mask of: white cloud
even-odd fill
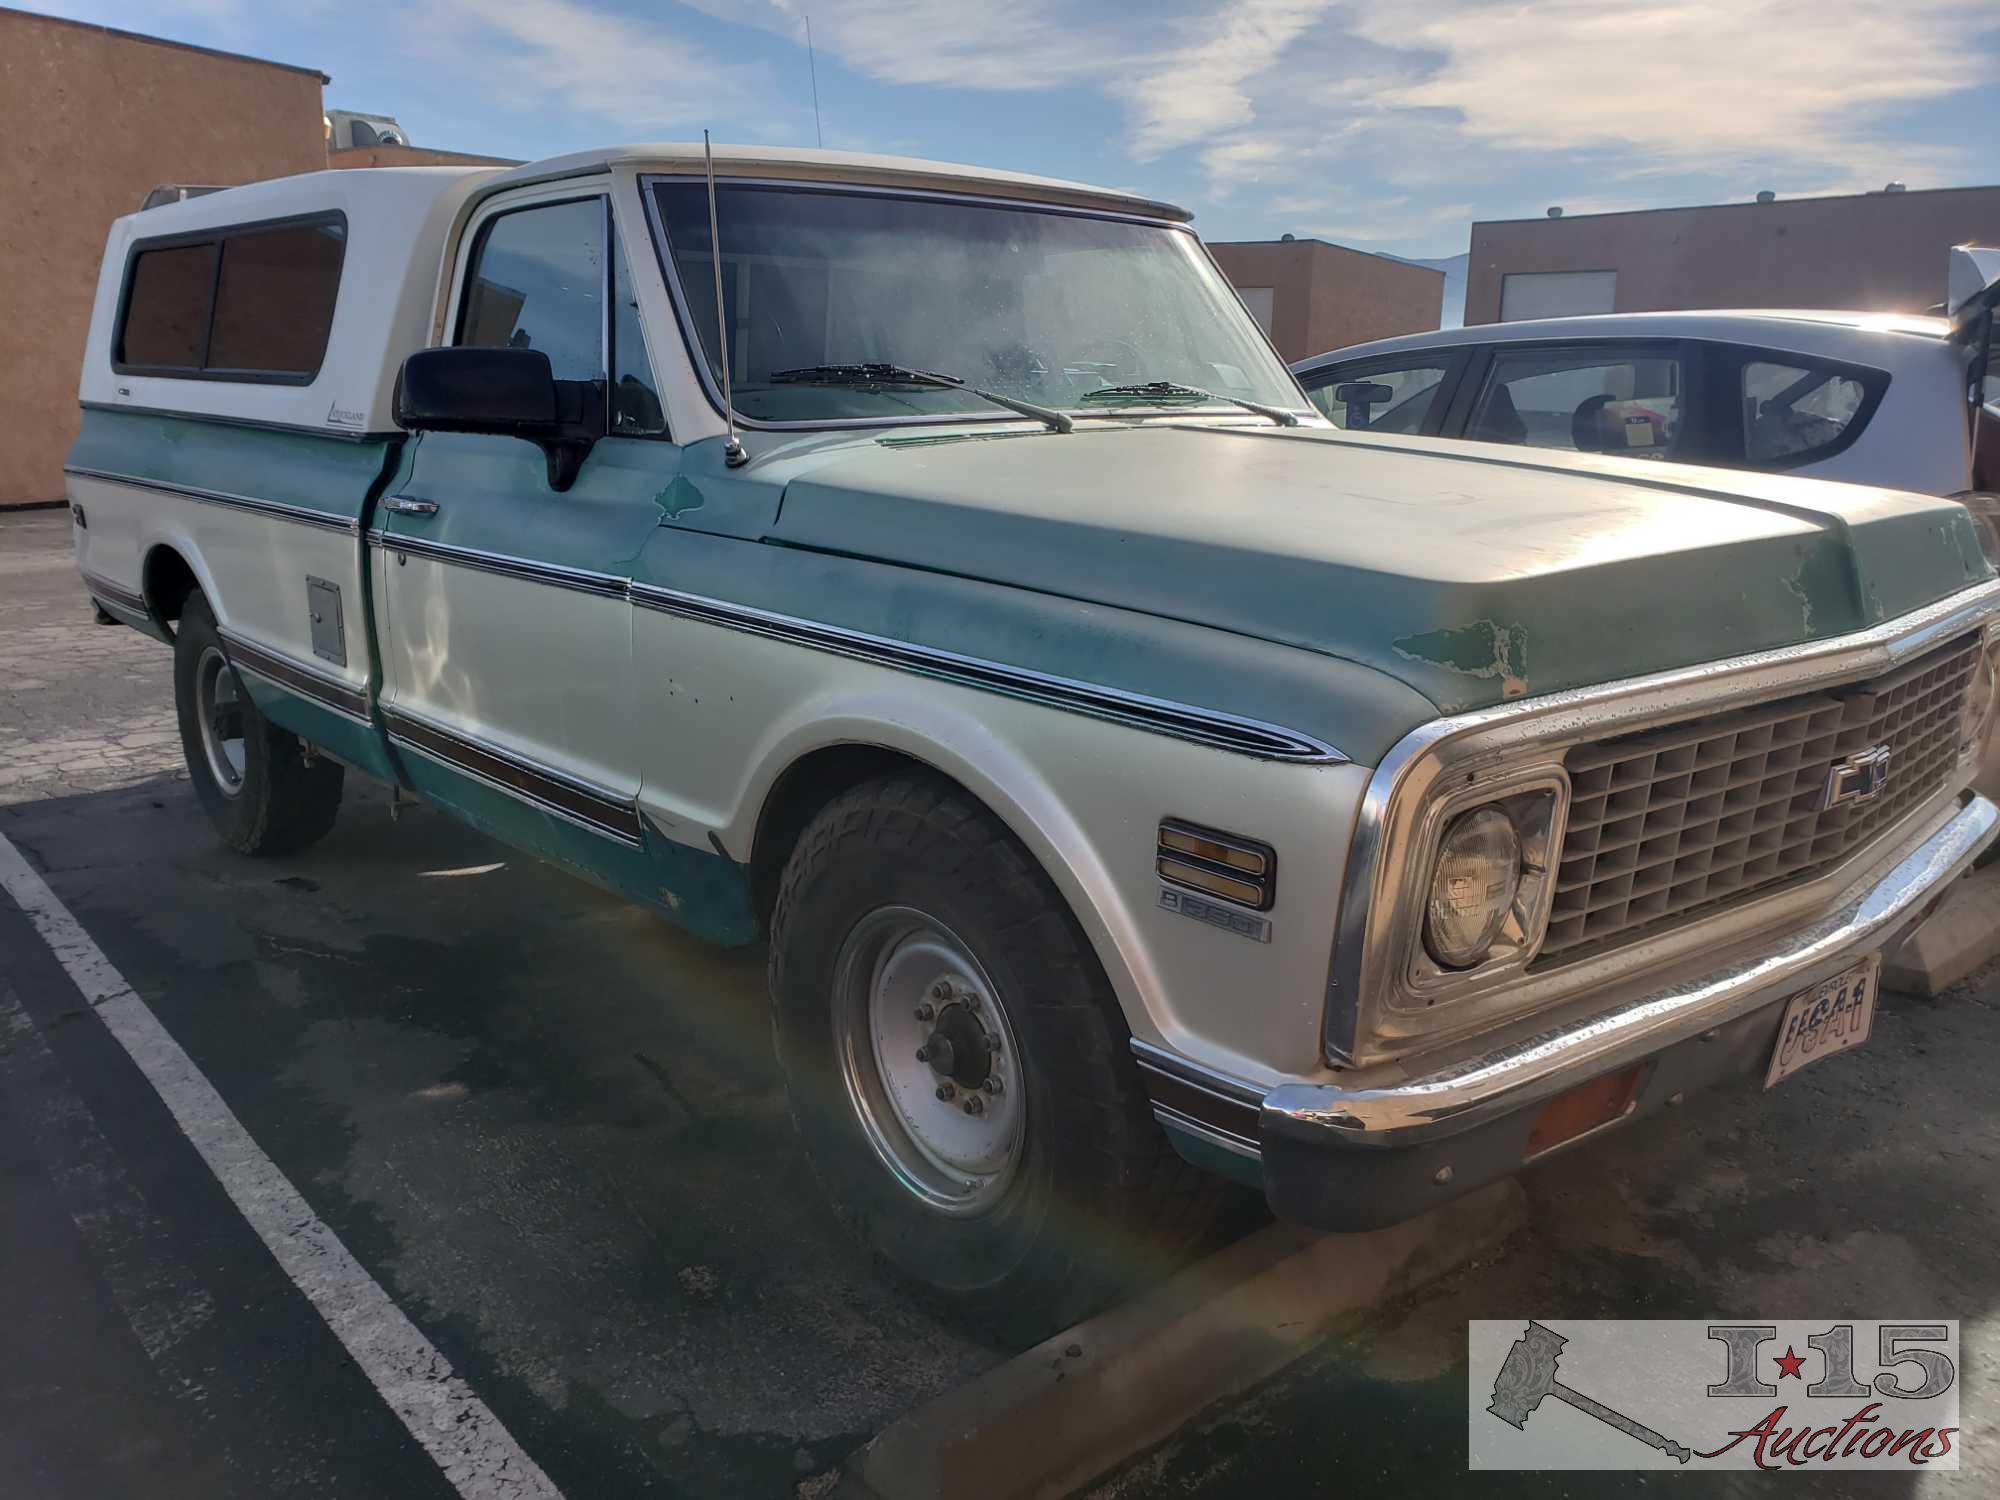
[[[1382,46],[1436,53],[1443,61],[1416,79],[1387,79],[1363,96],[1377,108],[1448,110],[1468,141],[1516,151],[1561,152],[1615,147],[1641,166],[1717,169],[1740,163],[1832,163],[1878,150],[1881,112],[1992,82],[1994,62],[1974,41],[2000,24],[2000,10],[1984,0],[1679,0],[1648,6],[1606,6],[1599,0],[1539,0],[1531,6],[1495,5],[1479,0],[1435,0],[1418,12],[1357,7],[1356,32]]]
[[[1249,84],[1276,65],[1287,49],[1331,9],[1332,0],[1242,0],[1219,15],[1204,15],[1181,23],[1182,44],[1113,88],[1133,109],[1131,144],[1134,155],[1145,161],[1174,148],[1205,141],[1224,130],[1253,124],[1258,110]]]
[[[626,131],[693,130],[712,122],[746,123],[761,113],[767,118],[773,88],[765,68],[724,59],[654,20],[640,22],[606,12],[580,0],[441,0],[396,23],[398,37],[422,47],[435,68],[478,81],[491,98],[549,105],[615,124]]]

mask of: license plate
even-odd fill
[[[1810,1063],[1861,1044],[1870,1035],[1882,958],[1878,953],[1790,999],[1785,1008],[1765,1085],[1772,1087]]]

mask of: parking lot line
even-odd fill
[[[362,1266],[237,1120],[225,1101],[13,844],[0,835],[0,885],[26,915],[103,1023],[143,1073],[234,1204],[381,1395],[382,1399],[461,1495],[487,1500],[560,1500],[555,1485]]]

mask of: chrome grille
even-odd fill
[[[1565,759],[1573,788],[1549,928],[1536,965],[1613,945],[1657,924],[1722,905],[1780,881],[1821,871],[1904,817],[1941,789],[1957,763],[1960,706],[1977,659],[1980,639],[1975,634],[1947,644],[1879,678],[1574,748]],[[1821,808],[1834,764],[1880,745],[1890,748],[1887,785],[1874,800]]]

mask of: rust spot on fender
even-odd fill
[[[1486,679],[1499,678],[1504,698],[1517,698],[1528,693],[1527,664],[1528,637],[1525,628],[1518,624],[1503,626],[1491,620],[1478,620],[1462,626],[1446,628],[1400,638],[1392,644],[1398,656],[1455,673]]]

